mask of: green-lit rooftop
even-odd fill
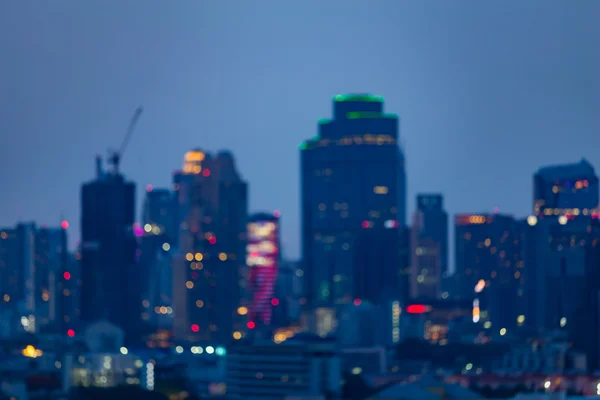
[[[383,97],[378,95],[364,94],[339,94],[334,96],[334,101],[337,102],[382,102],[384,101]]]

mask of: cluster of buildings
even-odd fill
[[[279,211],[248,213],[248,186],[229,152],[211,153],[197,148],[186,153],[168,188],[147,187],[139,222],[136,217],[136,185],[114,168],[105,170],[100,157],[96,161],[96,177],[81,188],[81,241],[74,254],[67,250],[68,221],[62,221],[55,229],[26,222],[0,231],[0,337],[7,339],[23,334],[53,335],[59,349],[55,365],[71,365],[67,382],[91,385],[89,370],[74,367],[78,358],[123,357],[123,372],[138,364],[141,375],[133,374],[130,381],[154,389],[154,378],[145,377],[159,368],[156,354],[135,358],[129,352],[166,351],[172,356],[197,356],[231,360],[226,368],[220,360],[209,367],[219,378],[209,378],[210,393],[264,399],[290,393],[338,392],[343,374],[360,375],[370,362],[343,362],[353,349],[373,349],[389,358],[402,340],[420,340],[442,346],[455,342],[478,343],[531,339],[535,344],[554,336],[573,353],[560,365],[540,361],[533,345],[521,350],[521,357],[549,369],[589,371],[600,369],[600,225],[598,177],[588,161],[538,169],[533,178],[532,214],[521,219],[497,212],[464,214],[454,216],[454,272],[449,271],[449,218],[442,193],[418,194],[414,213],[407,217],[405,156],[400,144],[399,116],[385,112],[381,96],[349,94],[333,97],[333,117],[319,120],[317,135],[301,144],[301,261],[282,260]],[[122,333],[102,350],[76,349],[89,329]],[[518,370],[530,367],[509,363],[507,354],[493,368]],[[279,357],[293,369],[273,367],[268,357]],[[378,373],[389,372],[377,355]],[[471,365],[466,374],[486,368]],[[301,342],[299,332],[313,334]],[[265,360],[265,370],[254,370]],[[245,368],[251,360],[255,369]]]

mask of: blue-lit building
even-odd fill
[[[141,281],[142,303],[143,307],[142,318],[154,327],[170,327],[173,319],[172,300],[172,256],[177,250],[178,226],[176,216],[176,197],[170,189],[154,188],[149,185],[146,189],[146,195],[143,206],[141,229],[142,235],[139,239],[140,251],[139,263],[143,266],[144,275],[140,276]]]
[[[590,215],[599,205],[599,193],[598,178],[592,165],[587,160],[583,159],[578,163],[557,165],[540,168],[534,175],[533,179],[534,193],[534,216],[558,216],[563,214],[584,215]]]
[[[567,312],[558,310],[557,296],[560,292],[559,288],[578,280],[582,282],[588,279],[585,270],[584,250],[576,239],[572,247],[570,238],[566,247],[564,243],[564,232],[570,231],[575,239],[588,229],[590,220],[598,219],[599,191],[598,178],[592,165],[583,159],[577,163],[541,167],[533,176],[533,213],[526,220],[524,253],[526,280],[526,297],[529,310],[526,321],[535,329],[560,329],[560,321],[564,316],[556,315]],[[569,290],[569,296],[573,301],[578,290]]]
[[[417,209],[414,216],[412,226],[411,249],[411,298],[438,298],[441,294],[441,278],[447,272],[448,264],[448,217],[443,205],[443,196],[439,194],[419,194],[417,198]]]
[[[489,322],[498,329],[516,327],[524,322],[518,317],[524,314],[524,267],[520,224],[512,216],[497,214],[458,214],[455,219],[455,247],[456,266],[455,277],[458,290],[454,294],[463,299],[471,299],[475,302],[474,307],[481,311],[478,315],[473,314],[473,321],[479,323]]]
[[[64,333],[66,324],[71,321],[65,321],[65,318],[70,319],[73,300],[72,296],[76,297],[78,293],[74,289],[72,294],[70,288],[65,283],[65,273],[71,279],[70,264],[70,256],[67,251],[67,234],[68,222],[63,221],[61,227],[57,228],[42,227],[37,230],[35,236],[35,255],[34,296],[36,324],[40,329],[49,329]]]
[[[302,255],[305,268],[307,305],[309,310],[347,303],[358,297],[377,303],[390,296],[398,294],[400,283],[399,244],[400,228],[406,224],[405,207],[405,180],[404,157],[399,145],[399,120],[397,115],[384,113],[382,96],[350,94],[334,96],[333,101],[333,118],[319,121],[318,135],[300,145],[301,155]]]
[[[81,191],[81,277],[82,281],[81,292],[81,318],[83,322],[94,322],[100,320],[107,320],[122,328],[126,334],[126,340],[130,342],[136,339],[140,325],[141,306],[140,279],[141,272],[136,261],[137,242],[134,234],[135,202],[135,184],[126,180],[123,176],[115,171],[107,172],[103,171],[100,160],[97,160],[97,178],[83,185]]]

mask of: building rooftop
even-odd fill
[[[540,168],[535,175],[541,177],[546,180],[553,180],[574,179],[589,176],[595,176],[595,171],[593,167],[586,159],[582,158],[578,163],[574,163],[548,166]]]
[[[383,97],[378,95],[364,94],[336,94],[333,99],[336,102],[384,102]]]

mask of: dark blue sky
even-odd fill
[[[401,134],[407,155],[409,208],[411,214],[417,191],[443,191],[449,212],[490,211],[497,205],[504,212],[525,216],[531,208],[531,174],[542,164],[577,161],[583,156],[600,168],[600,1],[486,1],[314,0],[298,2],[276,0],[112,1],[0,1],[0,226],[12,225],[20,219],[58,225],[61,213],[71,222],[74,243],[79,229],[79,185],[93,176],[94,155],[120,143],[132,112],[141,103],[146,108],[121,167],[139,186],[140,199],[145,185],[168,186],[172,170],[180,167],[185,150],[199,146],[209,150],[231,149],[241,172],[250,183],[250,210],[283,210],[285,252],[292,257],[299,255],[299,142],[316,134],[317,119],[331,115],[331,95],[342,92],[372,92],[385,96],[385,110],[401,115]]]

